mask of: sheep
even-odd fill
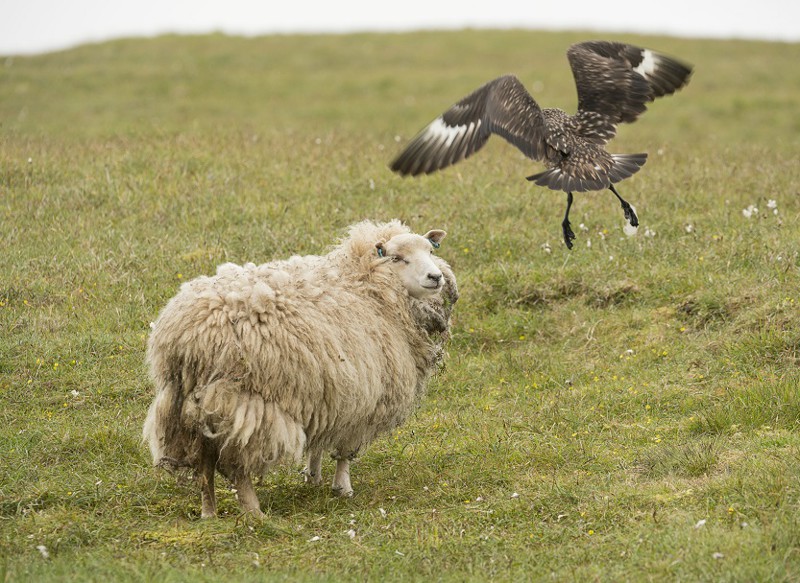
[[[159,314],[149,337],[146,359],[156,391],[142,430],[156,466],[193,468],[201,491],[201,517],[216,517],[215,470],[233,483],[243,513],[263,515],[250,476],[263,474],[275,464],[286,459],[297,461],[307,451],[306,481],[322,484],[321,459],[326,451],[337,461],[332,487],[340,496],[353,496],[349,472],[351,459],[378,436],[403,424],[423,395],[429,378],[438,369],[449,332],[451,311],[458,298],[457,281],[448,263],[432,254],[447,233],[433,229],[420,237],[396,219],[386,223],[366,221],[351,226],[348,235],[325,256],[297,256],[260,265],[220,264],[215,276],[202,276],[185,283]]]

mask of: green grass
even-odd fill
[[[0,60],[0,580],[224,581],[233,580],[642,580],[787,581],[800,579],[800,334],[798,268],[800,169],[800,45],[615,36],[677,55],[697,66],[693,80],[679,95],[656,102],[637,124],[621,128],[612,152],[651,152],[646,168],[619,188],[643,222],[637,237],[624,237],[622,211],[609,193],[577,195],[572,217],[579,238],[572,253],[559,240],[564,196],[532,186],[522,178],[540,169],[499,139],[466,163],[425,179],[400,179],[386,167],[403,142],[454,101],[497,74],[516,72],[543,105],[573,110],[576,96],[564,49],[587,34],[467,31],[391,35],[287,36],[247,39],[218,36],[123,40],[40,56]],[[221,519],[201,522],[197,488],[154,469],[138,435],[152,394],[142,361],[149,324],[183,281],[213,271],[223,261],[246,262],[323,251],[353,221],[399,217],[419,232],[443,227],[449,234],[439,253],[454,266],[461,290],[446,367],[409,423],[370,446],[353,468],[354,499],[341,500],[301,484],[295,468],[279,468],[256,487],[268,518],[261,523],[241,516],[226,483],[219,483]],[[760,211],[748,220],[741,211],[751,204]]]

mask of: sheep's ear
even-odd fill
[[[446,232],[442,230],[429,230],[424,236],[424,238],[428,239],[431,243],[434,248],[439,248],[441,242],[444,238],[446,236]]]
[[[378,256],[382,258],[386,256],[385,247],[385,241],[381,240],[375,244],[375,248],[377,249]]]

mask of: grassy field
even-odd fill
[[[624,236],[622,211],[610,193],[577,194],[572,216],[578,238],[571,253],[561,243],[560,222],[566,197],[528,184],[523,177],[541,169],[498,138],[468,162],[428,178],[400,179],[386,167],[403,142],[450,104],[493,76],[514,71],[543,105],[575,110],[575,91],[564,50],[587,34],[467,31],[392,35],[284,36],[250,39],[210,36],[109,42],[42,56],[0,59],[0,581],[452,580],[645,581],[788,581],[800,579],[800,286],[798,280],[800,229],[800,45],[615,36],[677,55],[697,66],[691,84],[677,96],[658,101],[636,124],[622,128],[611,151],[651,153],[644,170],[619,188],[637,209],[642,225],[636,237]],[[242,517],[226,482],[217,483],[222,518],[203,522],[195,486],[154,469],[139,434],[152,395],[143,362],[149,324],[183,281],[213,271],[217,264],[323,252],[353,221],[401,217],[417,232],[441,227],[450,233],[438,253],[452,263],[461,287],[447,363],[409,424],[373,444],[353,467],[354,499],[342,500],[302,484],[295,468],[280,468],[256,485],[266,520]]]

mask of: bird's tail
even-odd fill
[[[580,167],[571,168],[567,165],[563,164],[540,173],[527,177],[527,180],[532,181],[539,185],[555,190],[561,190],[567,192],[581,192],[606,189],[611,184],[617,183],[636,173],[645,163],[647,159],[647,153],[638,154],[611,154],[610,159],[605,171],[598,171],[597,167],[593,165],[589,171]]]
[[[647,160],[647,153],[640,153],[638,154],[612,154],[613,165],[609,173],[609,179],[612,184],[617,183],[631,176],[640,170]]]

